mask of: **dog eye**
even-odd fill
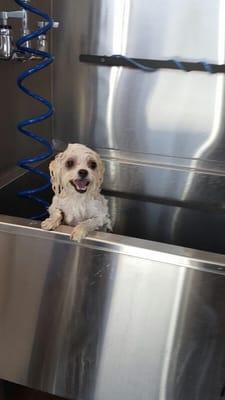
[[[74,167],[75,163],[73,159],[69,159],[68,161],[67,159],[65,166],[67,166],[65,167],[69,169],[73,167]]]
[[[97,163],[94,161],[92,160],[88,162],[88,167],[91,169],[95,170],[97,167]]]

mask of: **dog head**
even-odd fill
[[[99,192],[103,181],[104,171],[103,163],[98,154],[84,145],[78,144],[69,144],[67,148],[64,152],[58,154],[49,166],[53,191],[58,195],[65,196],[74,193],[74,192],[81,195],[88,194],[94,194]]]

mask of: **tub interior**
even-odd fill
[[[214,209],[194,209],[176,206],[168,204],[164,204],[139,196],[132,196],[121,193],[102,192],[108,198],[110,213],[113,223],[113,233],[126,236],[154,241],[202,250],[225,254],[225,213]],[[0,214],[18,217],[28,218],[40,214],[42,208],[31,200],[24,199],[19,197],[17,193],[25,189],[37,187],[39,183],[37,178],[28,173],[11,182],[0,189]],[[53,193],[50,189],[41,195],[50,201]]]

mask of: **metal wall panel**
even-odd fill
[[[204,59],[224,64],[225,18],[225,10],[224,1],[218,0],[170,0],[166,1],[132,0],[90,0],[66,1],[54,0],[54,13],[62,22],[54,41],[54,51],[56,55],[54,82],[54,89],[57,113],[54,134],[55,138],[62,141],[80,141],[98,148],[113,149],[135,153],[135,157],[139,159],[138,153],[143,153],[182,158],[224,161],[224,75],[213,76],[203,73],[190,73],[171,71],[163,71],[150,74],[122,68],[111,68],[80,64],[78,58],[80,53],[99,54],[124,54],[132,57],[153,58],[166,58],[177,57],[194,60]]]
[[[121,215],[119,208],[112,205],[123,204],[122,220],[133,236],[137,236],[136,227],[143,227],[143,237],[207,249],[223,252],[223,237],[225,185],[224,75],[213,75],[197,72],[163,71],[150,73],[122,68],[100,67],[79,63],[79,53],[106,55],[121,53],[131,57],[168,58],[177,57],[194,60],[206,60],[225,63],[225,4],[223,0],[157,0],[113,0],[69,0],[65,2],[54,0],[54,14],[61,22],[60,29],[54,34],[54,51],[56,58],[54,69],[54,95],[56,106],[56,117],[54,123],[54,136],[56,148],[63,149],[67,142],[78,141],[96,147],[105,160],[106,170],[104,189],[117,197],[117,201],[111,203],[112,213]],[[207,238],[211,231],[217,232],[221,240],[215,240],[213,246]],[[129,217],[134,209],[136,218],[134,223]],[[134,199],[144,201],[142,208]]]
[[[225,278],[224,256],[215,255],[101,233],[92,234],[81,246],[70,242],[68,235],[71,228],[61,228],[61,233],[44,232],[38,229],[36,222],[23,221],[1,217],[0,230],[0,257],[1,261],[0,276],[0,378],[15,382],[75,400],[150,400],[181,400],[200,399],[209,400],[222,398],[225,379],[225,304],[224,300]]]

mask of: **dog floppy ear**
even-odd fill
[[[98,178],[97,176],[98,182],[98,188],[100,189],[103,182],[105,170],[104,164],[102,160],[98,154],[97,153],[98,171]]]
[[[56,195],[60,195],[64,189],[62,184],[61,181],[61,163],[63,155],[63,153],[59,153],[55,158],[49,165],[50,174],[51,178],[52,188],[54,192]]]

